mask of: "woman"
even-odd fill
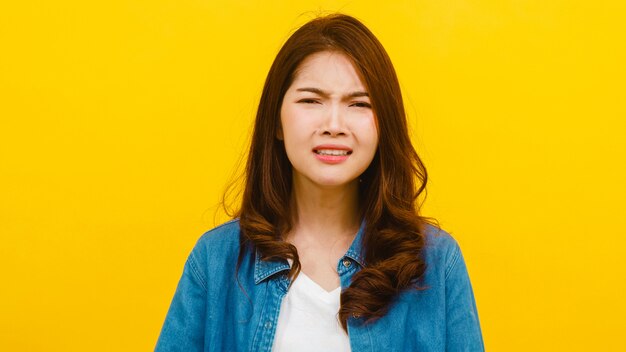
[[[484,349],[471,286],[458,245],[449,235],[429,224],[419,214],[417,200],[426,183],[426,170],[410,142],[400,89],[391,61],[380,43],[362,23],[347,15],[332,15],[311,20],[292,35],[279,52],[269,72],[258,109],[246,170],[242,204],[234,219],[206,233],[195,246],[188,259],[157,344],[157,351],[476,351]]]

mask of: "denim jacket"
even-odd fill
[[[258,251],[246,250],[236,279],[235,271],[239,250],[240,229],[238,220],[233,220],[209,231],[200,238],[188,258],[163,326],[155,351],[270,351],[273,343],[281,302],[289,286],[287,261],[261,261]],[[466,267],[458,245],[450,235],[430,225],[427,230],[424,256],[427,266],[422,283],[426,290],[405,290],[394,300],[385,316],[371,323],[365,323],[362,318],[349,318],[348,333],[352,351],[483,351],[484,347],[474,298]],[[348,287],[352,277],[365,265],[361,248],[363,224],[351,246],[338,263],[337,268],[342,288]]]

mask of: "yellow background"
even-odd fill
[[[626,212],[625,3],[621,0],[574,1],[552,0],[297,1],[212,1],[208,0],[58,1],[3,1],[0,8],[0,351],[152,351],[186,257],[199,235],[225,218],[216,208],[221,194],[245,148],[262,85],[274,55],[292,30],[314,16],[310,11],[343,11],[362,19],[385,45],[396,66],[405,95],[416,145],[432,176],[424,214],[435,217],[462,245],[474,287],[487,349],[493,351],[626,351]]]

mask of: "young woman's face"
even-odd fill
[[[293,82],[285,94],[281,109],[281,129],[278,134],[278,138],[283,139],[287,155],[292,165],[294,177],[298,183],[328,187],[344,186],[355,182],[371,163],[377,149],[378,135],[375,119],[368,93],[364,85],[348,57],[343,54],[335,52],[320,52],[307,57],[298,68]]]

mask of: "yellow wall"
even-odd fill
[[[621,0],[576,1],[552,0],[297,1],[212,1],[206,0],[94,1],[4,1],[0,10],[0,351],[145,351],[153,348],[185,259],[197,238],[214,224],[215,205],[245,144],[264,78],[275,53],[291,31],[312,16],[308,11],[340,10],[361,18],[383,42],[395,63],[406,97],[417,146],[433,177],[424,213],[434,217],[461,242],[473,282],[487,348],[492,351],[626,351],[626,238],[626,107],[625,3]]]

